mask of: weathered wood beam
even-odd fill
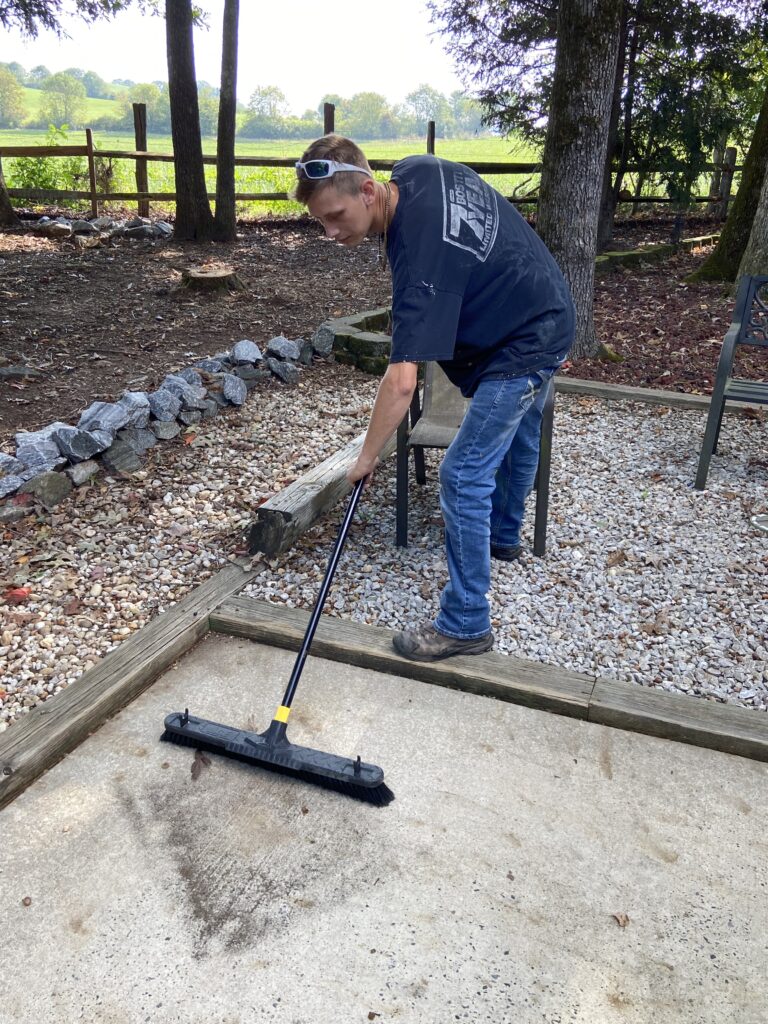
[[[361,434],[346,446],[288,486],[257,509],[255,519],[249,530],[248,545],[251,554],[262,553],[272,557],[287,549],[320,518],[352,489],[345,475],[360,453],[365,435]],[[388,457],[395,449],[397,435],[393,434],[382,452],[381,459]]]
[[[323,614],[310,650],[313,656],[412,679],[578,718],[586,718],[595,677],[539,663],[493,653],[453,658],[439,663],[414,662],[397,656],[392,645],[392,631]],[[291,650],[300,649],[310,613],[248,598],[234,596],[226,600],[210,617],[211,630]]]

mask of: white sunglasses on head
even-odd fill
[[[328,159],[318,158],[303,162],[298,160],[295,165],[297,177],[312,180],[319,180],[331,177],[338,172],[350,171],[363,173],[367,176],[373,177],[367,169],[347,163],[341,163]]]

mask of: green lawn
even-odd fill
[[[105,116],[117,117],[121,115],[123,106],[119,100],[99,99],[88,97],[85,102],[85,117],[87,121],[99,119]],[[23,88],[23,97],[26,110],[26,120],[36,120],[40,115],[41,106],[46,93],[41,89]],[[45,132],[40,132],[34,129],[29,130],[25,129],[24,134],[28,131],[44,137]],[[35,144],[31,141],[24,143],[13,143],[16,144]]]

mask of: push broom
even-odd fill
[[[183,713],[175,712],[166,717],[162,740],[216,753],[303,780],[379,806],[386,806],[395,796],[384,782],[383,770],[378,766],[362,762],[359,756],[355,760],[292,744],[287,737],[287,722],[299,680],[365,481],[361,480],[356,484],[347,509],[300,649],[283,700],[267,730],[259,734],[191,716],[187,708]]]

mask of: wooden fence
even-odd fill
[[[0,166],[3,158],[30,157],[85,157],[87,161],[89,190],[22,189],[8,188],[9,197],[43,201],[63,199],[84,199],[90,202],[92,216],[99,216],[99,203],[117,201],[137,201],[139,215],[148,216],[150,202],[175,202],[176,192],[153,192],[148,190],[148,162],[174,162],[173,154],[152,153],[147,150],[146,109],[144,104],[133,104],[136,148],[132,150],[94,150],[92,129],[85,129],[86,142],[84,146],[71,145],[51,146],[0,146]],[[691,203],[708,203],[723,220],[727,214],[734,172],[741,169],[736,163],[736,148],[729,148],[723,153],[715,152],[713,161],[704,168],[712,173],[711,195],[691,197]],[[134,161],[137,192],[98,192],[96,160],[109,158]],[[480,174],[506,175],[540,173],[542,164],[534,162],[467,162],[466,165]],[[298,156],[289,158],[258,157],[236,157],[234,165],[242,167],[293,167]],[[236,201],[286,201],[290,198],[288,192],[237,192],[235,196]],[[631,195],[624,201],[635,203],[672,203],[676,201],[664,196]],[[368,161],[373,170],[386,171],[392,169],[398,159],[372,159]],[[435,122],[428,122],[425,152],[435,154]],[[334,113],[333,104],[324,104],[324,132],[333,131]],[[524,196],[506,196],[511,203],[536,206],[537,196],[528,194]],[[217,160],[215,156],[203,155],[204,164],[215,165]],[[645,169],[647,175],[657,174],[665,168]],[[626,173],[636,173],[640,168],[629,165]],[[215,199],[215,193],[208,193],[209,199]]]

